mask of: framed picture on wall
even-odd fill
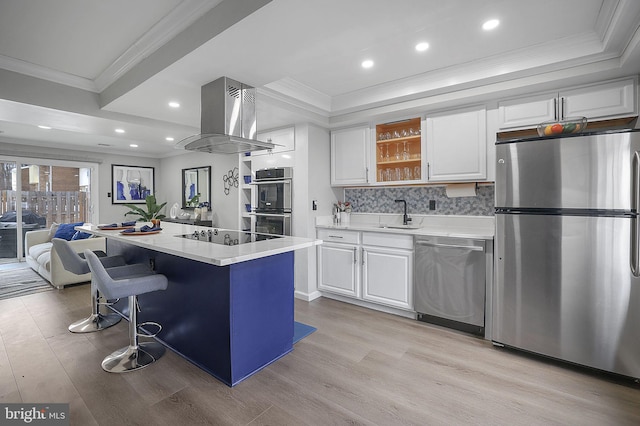
[[[145,167],[121,165],[112,165],[112,204],[144,204],[147,196],[155,194],[154,181],[154,167]]]

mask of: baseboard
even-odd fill
[[[307,293],[299,291],[295,291],[294,293],[294,297],[305,301],[311,301],[316,299],[322,296],[322,295],[319,291],[315,291],[311,293]]]
[[[334,294],[330,292],[323,292],[320,294],[324,297],[348,303],[367,308],[375,310],[400,316],[411,319],[416,319],[416,313],[412,311],[408,311],[384,305],[369,302],[340,295]]]

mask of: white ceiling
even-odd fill
[[[304,121],[335,127],[402,110],[408,105],[424,109],[442,99],[490,98],[571,82],[579,82],[640,73],[640,1],[631,0],[309,0],[111,0],[0,0],[0,141],[160,157],[178,152],[164,138],[171,135],[177,141],[198,132],[200,121],[200,86],[224,75],[259,88],[258,115],[259,130]],[[491,32],[481,30],[482,23],[490,17],[500,19],[500,26]],[[426,52],[418,53],[413,48],[421,40],[431,44]],[[365,71],[359,64],[365,59],[373,59],[375,66]],[[178,110],[166,106],[171,99],[182,103]],[[114,134],[116,126],[127,130],[123,136]],[[51,125],[52,130],[38,129],[37,124]]]

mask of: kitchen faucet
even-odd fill
[[[404,204],[403,225],[407,226],[412,219],[408,217],[407,210],[407,202],[403,199],[396,199],[395,201],[396,203],[400,202],[404,203]]]

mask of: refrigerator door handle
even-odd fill
[[[638,232],[638,217],[640,198],[640,152],[636,151],[633,155],[632,168],[632,197],[631,204],[632,212],[635,213],[631,223],[631,241],[630,264],[632,273],[636,277],[640,277],[640,244]]]

